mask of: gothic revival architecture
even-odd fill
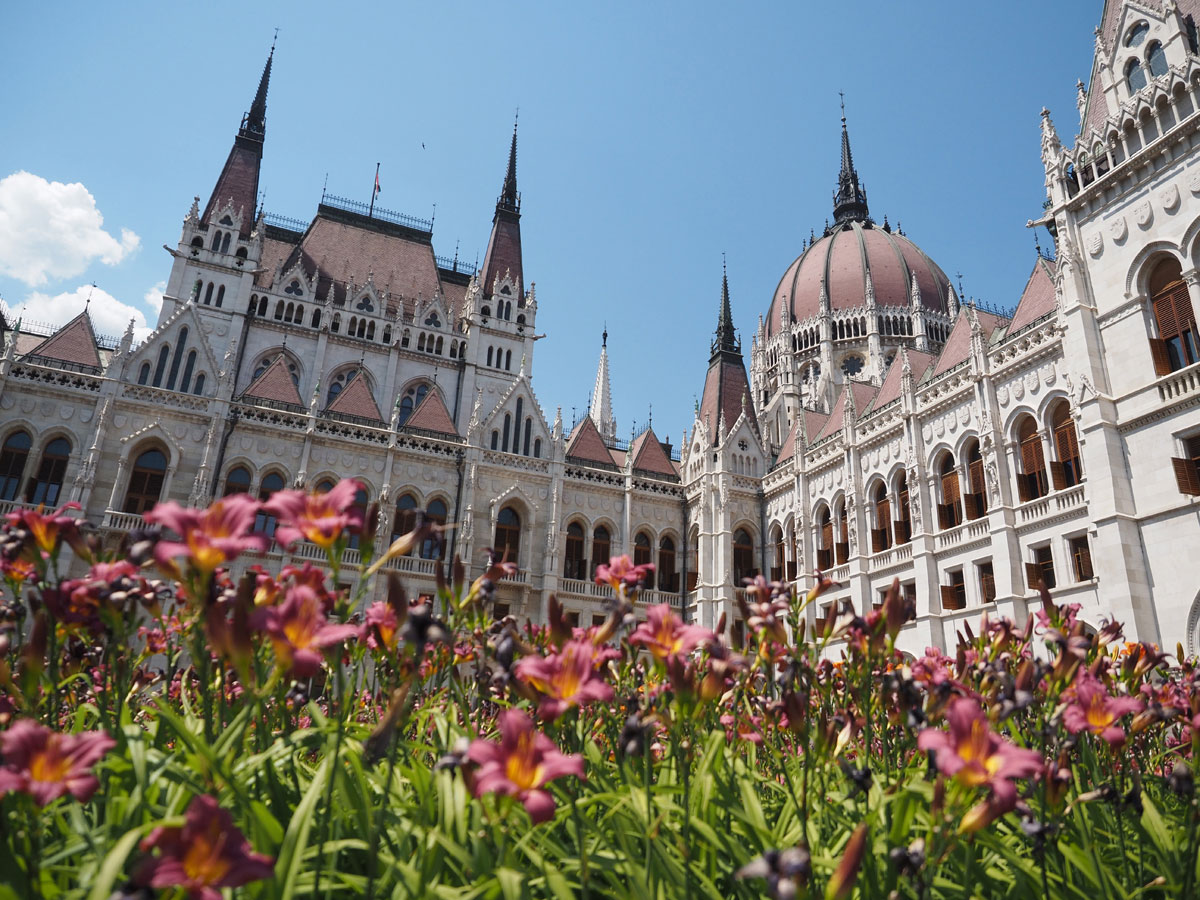
[[[477,269],[434,254],[431,223],[325,195],[308,223],[256,212],[271,58],[213,190],[184,219],[157,327],[145,341],[98,339],[86,311],[56,331],[10,323],[0,364],[0,504],[79,502],[97,526],[119,534],[162,498],[199,505],[236,490],[264,497],[291,484],[321,489],[344,475],[363,482],[360,504],[380,503],[380,546],[408,528],[417,507],[455,525],[446,548],[481,568],[483,547],[501,548],[521,568],[500,590],[498,611],[541,618],[551,592],[582,625],[601,615],[609,592],[590,580],[596,564],[621,551],[659,567],[646,603],[667,602],[710,627],[725,612],[735,641],[742,630],[733,601],[742,579],[754,573],[804,583],[819,568],[839,583],[808,615],[816,628],[843,597],[869,607],[897,577],[918,608],[901,641],[908,649],[952,646],[962,622],[990,609],[1022,620],[1037,608],[1041,580],[1093,626],[1115,615],[1130,636],[1200,650],[1195,554],[1200,538],[1200,354],[1194,309],[1200,301],[1200,63],[1196,27],[1200,0],[1106,0],[1090,84],[1079,86],[1079,135],[1065,146],[1045,110],[1040,135],[1048,198],[1035,224],[1054,235],[1054,256],[1038,254],[1011,317],[984,311],[960,298],[943,270],[897,226],[873,220],[845,124],[831,219],[785,270],[753,333],[747,370],[724,279],[701,401],[678,453],[649,428],[627,442],[617,438],[605,335],[588,416],[570,426],[541,408],[532,386],[538,301],[523,269],[515,129],[483,263]],[[395,563],[415,592],[433,587],[433,542]],[[315,559],[313,548],[298,546],[293,557]]]

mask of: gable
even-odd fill
[[[567,456],[582,460],[601,463],[607,465],[614,465],[614,459],[604,442],[595,424],[589,416],[585,416],[568,440]]]
[[[354,417],[379,422],[383,421],[365,376],[360,373],[358,377],[353,378],[328,406],[326,412]]]
[[[645,432],[636,439],[630,451],[633,455],[633,468],[665,475],[673,476],[677,474],[674,466],[651,428]]]
[[[284,363],[284,356],[280,353],[267,369],[243,392],[243,397],[256,398],[300,407],[304,405]]]
[[[1053,311],[1056,305],[1056,292],[1053,278],[1055,263],[1040,257],[1037,262],[1023,291],[1009,328],[1010,334],[1034,322]]]
[[[421,403],[406,422],[405,427],[417,428],[433,432],[450,435],[457,437],[458,433],[448,410],[437,391],[430,390]]]
[[[935,377],[967,360],[970,354],[971,338],[971,323],[964,306],[960,311],[931,375]],[[977,310],[976,313],[986,340],[997,328],[1008,324],[1008,320],[992,314]]]
[[[90,318],[85,310],[49,337],[42,341],[30,351],[29,355],[97,370],[103,368]]]

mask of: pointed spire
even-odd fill
[[[723,276],[721,297],[719,307],[718,325],[715,334],[715,338],[712,344],[712,358],[714,359],[721,353],[737,354],[740,360],[741,347],[736,335],[732,319],[726,263],[723,254]]]
[[[514,126],[505,178],[503,184],[501,194],[497,202],[497,210],[505,209],[511,212],[519,212],[520,198],[517,188],[516,173],[517,147],[517,122],[514,118]]]
[[[239,136],[252,138],[262,141],[265,136],[266,103],[275,46],[274,40],[269,55],[264,67],[256,93],[248,113],[244,116]]]
[[[611,443],[616,440],[616,422],[613,414],[609,370],[609,364],[606,347],[607,333],[605,328],[602,339],[602,345],[593,392],[589,406],[588,415],[596,425],[599,432],[606,442]]]
[[[841,166],[838,179],[838,186],[834,196],[834,225],[839,226],[852,221],[869,222],[870,218],[865,189],[859,184],[859,178],[854,166],[845,115],[844,94],[842,96]]]

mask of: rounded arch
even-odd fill
[[[132,450],[122,506],[122,512],[141,514],[151,509],[162,500],[168,472],[171,467],[168,448],[163,442],[152,439],[140,442]]]
[[[249,493],[255,477],[255,467],[252,461],[245,457],[240,456],[228,461],[222,481],[221,496],[227,496],[234,493]]]
[[[1178,246],[1171,242],[1163,240],[1151,241],[1137,253],[1127,269],[1125,284],[1125,299],[1131,299],[1135,296],[1148,296],[1149,292],[1148,284],[1151,271],[1165,258],[1173,258],[1184,268],[1186,261]],[[1200,221],[1193,224],[1193,228],[1200,226]],[[1187,246],[1186,241],[1183,246]]]
[[[1035,417],[1042,428],[1048,428],[1050,424],[1052,411],[1057,404],[1065,402],[1069,405],[1071,401],[1066,390],[1054,389],[1047,392],[1040,400]]]

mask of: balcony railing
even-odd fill
[[[1019,518],[1021,526],[1031,525],[1050,517],[1087,511],[1084,501],[1084,485],[1080,484],[1063,490],[1055,491],[1044,497],[1025,503],[1018,507]]]

